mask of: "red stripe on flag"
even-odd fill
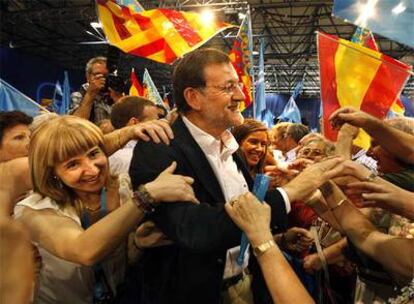
[[[133,14],[132,16],[136,22],[139,26],[142,31],[144,31],[149,29],[152,27],[151,18],[146,17],[141,15],[142,14],[136,13],[138,14]]]
[[[130,33],[124,25],[124,19],[112,14],[112,18],[117,32],[121,40],[123,40],[130,37],[131,35]]]
[[[188,22],[185,18],[181,12],[172,10],[164,9],[159,9],[160,12],[164,14],[174,26],[177,31],[183,38],[187,43],[191,47],[201,42],[203,40],[202,39],[199,35]]]
[[[148,57],[152,55],[161,51],[164,51],[167,63],[174,61],[177,57],[173,51],[166,42],[164,38],[161,38],[150,43],[139,47],[128,52],[131,54],[144,57]]]
[[[143,88],[138,80],[138,78],[137,78],[135,73],[133,69],[131,72],[131,79],[132,85],[136,88],[139,95],[139,96],[143,96]]]
[[[331,140],[336,140],[337,132],[333,130],[328,120],[329,116],[340,107],[340,105],[337,96],[337,90],[335,62],[335,57],[339,44],[335,36],[329,36],[332,38],[327,38],[323,36],[325,34],[318,34],[318,52],[320,67],[321,99],[323,102],[323,124],[325,137]]]
[[[365,95],[361,105],[361,110],[371,114],[372,115],[379,118],[384,118],[390,109],[395,100],[399,96],[400,90],[403,86],[407,76],[406,70],[402,69],[401,65],[395,66],[394,64],[383,62],[380,66]]]

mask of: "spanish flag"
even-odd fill
[[[227,23],[203,19],[202,15],[194,12],[183,12],[167,9],[156,9],[138,12],[133,11],[130,7],[118,5],[114,0],[97,0],[98,17],[103,26],[103,30],[110,44],[129,54],[147,58],[162,63],[171,63],[176,59],[191,51],[195,50],[214,36],[225,29],[233,26]]]
[[[245,96],[244,102],[241,102],[240,109],[242,111],[251,105],[253,101],[252,94],[252,84],[251,73],[253,64],[252,51],[252,37],[249,24],[250,17],[249,13],[247,13],[241,24],[240,28],[229,55],[231,62],[237,73],[239,78],[239,81],[243,83],[243,92]]]
[[[381,119],[385,117],[393,103],[395,102],[412,72],[412,67],[391,58],[376,51],[340,38],[318,32],[318,55],[320,72],[321,97],[323,109],[323,119],[324,135],[331,140],[336,140],[336,133],[329,124],[328,119],[331,114],[340,107],[352,106]],[[369,142],[363,140],[354,142],[366,150],[369,146]]]
[[[136,76],[134,68],[131,71],[130,79],[131,81],[131,86],[129,90],[129,95],[134,96],[144,96],[144,90]]]

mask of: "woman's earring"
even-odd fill
[[[63,184],[60,178],[56,176],[53,176],[53,180],[54,180],[56,184],[59,189],[63,189]]]

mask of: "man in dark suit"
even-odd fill
[[[241,267],[237,266],[234,259],[237,255],[241,237],[241,232],[224,211],[224,203],[234,199],[251,189],[252,181],[244,164],[237,152],[238,146],[228,129],[243,122],[238,105],[245,98],[236,73],[227,55],[215,49],[201,49],[186,55],[175,68],[173,79],[174,97],[180,116],[173,125],[174,139],[169,146],[150,142],[140,142],[136,145],[131,163],[130,174],[134,188],[155,178],[160,172],[174,161],[178,164],[176,173],[194,178],[194,192],[201,204],[197,205],[178,202],[174,204],[161,204],[150,217],[167,237],[174,241],[173,245],[149,249],[145,253],[142,263],[140,283],[141,297],[136,303],[220,303],[222,291],[232,285],[242,283],[247,262]],[[272,224],[273,232],[279,232],[285,229],[287,222],[286,213],[290,210],[289,194],[282,189],[268,192],[266,199],[272,209]],[[252,299],[247,295],[246,303],[252,303]]]

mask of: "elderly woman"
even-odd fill
[[[98,127],[88,121],[73,116],[63,116],[44,123],[32,134],[29,150],[29,163],[34,193],[15,206],[15,218],[28,227],[33,242],[37,244],[43,261],[35,294],[35,302],[46,303],[89,303],[111,299],[116,295],[116,287],[122,280],[124,260],[123,242],[130,231],[161,202],[180,201],[196,202],[191,186],[192,178],[172,174],[176,166],[174,163],[153,181],[141,186],[132,193],[125,178],[116,179],[109,177],[108,160],[105,150],[103,134]]]

